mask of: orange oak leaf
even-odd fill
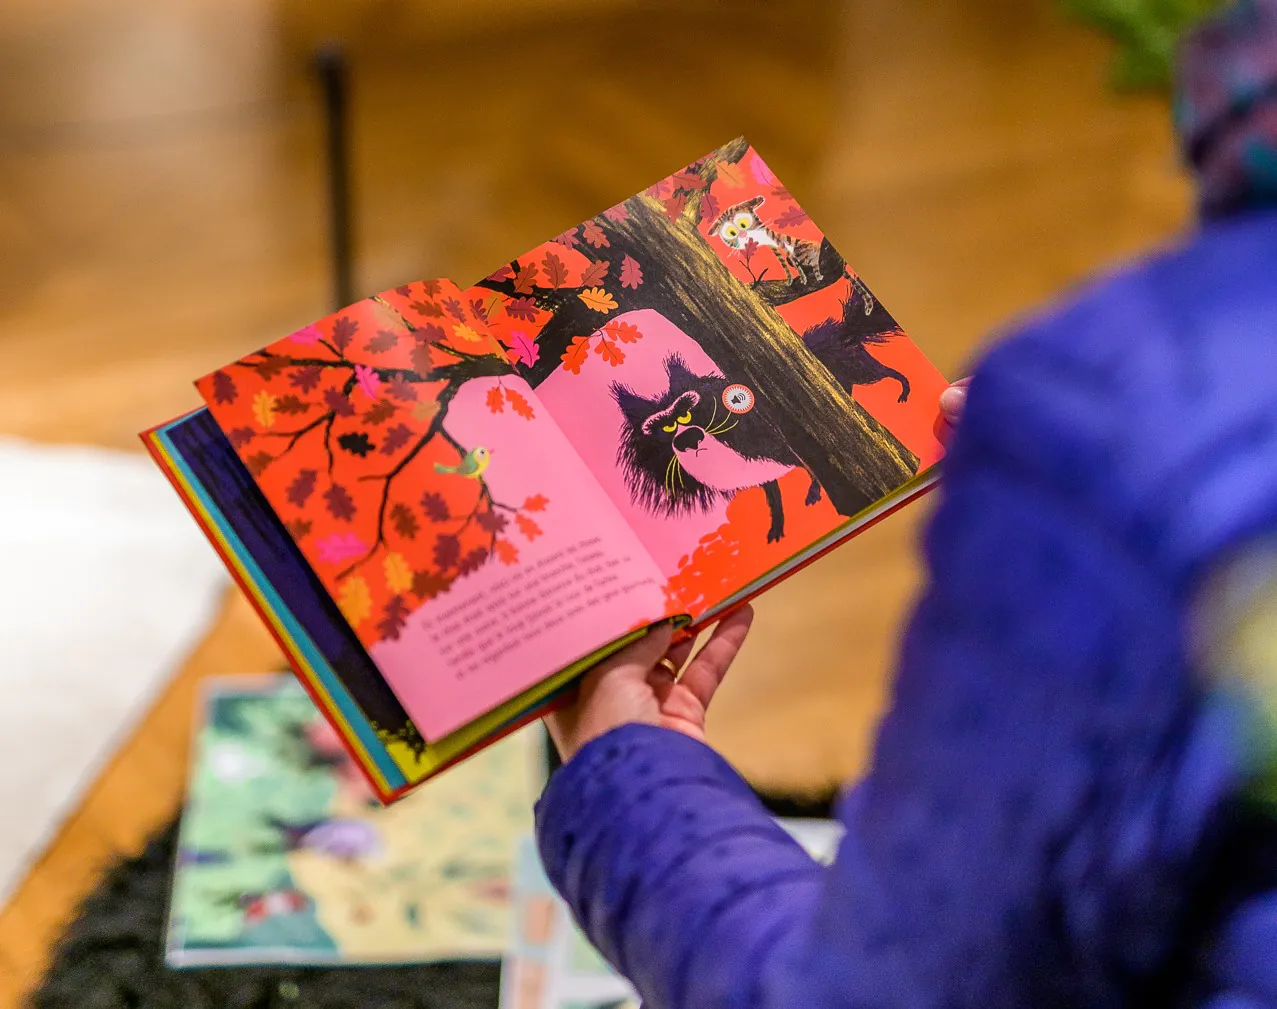
[[[535,415],[533,410],[527,399],[515,390],[507,388],[505,392],[506,399],[510,404],[514,412],[521,417],[528,420],[534,419]]]
[[[586,288],[578,294],[578,298],[588,307],[594,310],[605,314],[617,308],[617,303],[614,297],[601,287]]]
[[[501,539],[496,541],[494,550],[497,558],[502,564],[511,565],[517,563],[518,557],[518,551],[516,547],[507,540]]]
[[[352,627],[357,627],[372,614],[372,597],[368,586],[362,576],[355,575],[346,579],[340,587],[337,601],[343,615]]]
[[[466,342],[479,342],[481,339],[480,335],[470,326],[461,322],[453,327],[454,333],[458,338]]]
[[[624,362],[625,358],[624,352],[619,349],[616,344],[604,337],[600,337],[599,341],[595,348],[597,353],[613,367],[618,366]]]
[[[516,524],[520,530],[529,541],[533,541],[537,538],[542,535],[543,531],[533,520],[520,512],[516,517]]]
[[[522,506],[522,510],[526,511],[539,512],[544,510],[550,501],[542,494],[536,494],[527,498]]]
[[[276,398],[267,390],[260,390],[254,398],[252,406],[254,416],[260,426],[265,429],[271,428],[275,421]]]
[[[571,344],[561,357],[565,369],[573,374],[580,375],[580,370],[588,356],[590,336],[574,336]]]
[[[383,565],[387,585],[394,593],[398,594],[408,591],[412,584],[413,578],[413,571],[402,554],[395,552],[386,555]]]
[[[485,400],[487,406],[492,413],[502,413],[504,410],[504,402],[502,394],[502,389],[498,386],[494,386],[488,390]]]
[[[614,320],[604,325],[604,332],[609,336],[622,343],[633,343],[642,338],[642,331],[632,323]]]

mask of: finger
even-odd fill
[[[667,625],[661,625],[653,628],[643,637],[602,662],[591,671],[590,676],[592,681],[618,671],[626,671],[640,675],[644,675],[653,668],[669,649],[673,630]]]
[[[754,617],[752,607],[747,605],[724,618],[715,628],[709,640],[685,668],[679,681],[700,703],[703,707],[707,707],[745,641]]]
[[[681,670],[691,655],[696,642],[695,635],[671,647],[667,652],[665,656],[677,670]]]
[[[944,390],[940,396],[939,405],[946,422],[955,427],[960,421],[966,405],[970,378],[965,378],[954,383]]]

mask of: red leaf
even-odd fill
[[[611,221],[616,222],[622,222],[628,219],[628,211],[624,204],[618,204],[603,212],[602,216]]]
[[[457,564],[461,555],[459,539],[455,535],[449,534],[442,534],[437,537],[434,548],[434,559],[436,564],[440,569],[445,570]]]
[[[515,278],[514,293],[526,295],[533,292],[538,272],[538,266],[534,263],[529,263],[525,265],[520,265]]]
[[[497,534],[503,531],[508,524],[506,518],[499,512],[490,509],[479,514],[476,518],[476,523],[485,531],[491,534]]]
[[[345,316],[338,316],[334,323],[332,341],[339,353],[344,354],[358,328],[358,321]]]
[[[322,369],[316,365],[300,367],[289,376],[289,383],[303,393],[309,393],[318,386],[322,378]]]
[[[742,253],[742,257],[747,266],[757,250],[758,244],[755,239],[751,238],[747,240]]]
[[[295,415],[304,413],[310,410],[313,404],[301,400],[296,395],[288,394],[280,397],[275,404],[275,409],[282,414],[289,415]]]
[[[639,263],[627,253],[623,259],[620,274],[620,281],[623,288],[637,289],[643,283],[643,275]]]
[[[571,373],[579,375],[581,368],[588,357],[590,337],[586,336],[574,336],[571,344],[564,353],[561,358],[564,368]]]
[[[534,300],[529,297],[519,297],[508,300],[504,306],[506,312],[510,317],[524,321],[531,322],[535,321],[537,308]]]
[[[607,260],[595,260],[583,271],[580,282],[582,287],[594,286],[603,281],[607,274],[610,264]]]
[[[261,474],[275,458],[269,452],[263,451],[250,456],[244,460],[245,464],[251,475],[255,477]]]
[[[396,293],[403,297],[408,297],[411,293],[411,286],[406,284],[407,285],[402,285],[395,288]]]
[[[501,539],[496,542],[494,550],[498,559],[502,564],[511,565],[517,563],[518,557],[518,551],[516,547],[507,540]]]
[[[574,227],[565,231],[551,240],[568,248],[572,248],[580,244],[576,234],[577,228]]]
[[[497,283],[513,277],[514,272],[508,264],[501,267],[485,278],[488,282]]]
[[[465,575],[475,572],[488,558],[488,550],[483,547],[474,547],[458,563],[458,575]]]
[[[417,340],[430,344],[445,342],[448,338],[448,333],[441,326],[431,323],[427,323],[417,328],[413,335]]]
[[[434,367],[431,351],[431,344],[422,342],[416,344],[413,348],[410,355],[411,363],[414,371],[423,376],[428,374]]]
[[[366,344],[366,351],[370,353],[383,353],[392,349],[398,344],[399,334],[392,331],[383,329],[378,331]]]
[[[637,326],[631,323],[619,321],[608,322],[604,327],[604,332],[619,342],[627,344],[636,342],[642,337],[642,333]]]
[[[454,298],[449,298],[444,303],[444,307],[449,314],[459,322],[465,322],[464,308],[458,300]]]
[[[324,401],[329,408],[336,416],[345,417],[354,416],[355,408],[347,396],[337,389],[327,389],[324,394]]]
[[[655,199],[660,199],[670,190],[670,182],[667,177],[649,187],[645,192],[646,195]]]
[[[290,503],[300,508],[305,506],[315,488],[315,479],[319,474],[312,470],[302,470],[292,480],[287,491],[287,497]]]
[[[534,418],[535,414],[530,404],[521,394],[514,390],[507,388],[505,391],[506,398],[515,413],[525,419],[530,420]]]
[[[237,388],[231,375],[224,371],[218,371],[214,373],[212,382],[214,399],[218,404],[226,404],[233,403],[237,397]]]
[[[323,494],[329,512],[335,518],[350,522],[355,513],[355,504],[348,492],[340,485],[335,483]]]
[[[678,219],[685,207],[687,202],[687,195],[681,192],[677,192],[672,196],[664,201],[666,213],[669,219],[673,221]]]
[[[595,349],[598,354],[613,367],[617,367],[625,361],[625,354],[611,341],[604,337],[600,337]]]
[[[412,592],[424,601],[433,598],[447,590],[451,583],[450,579],[433,572],[423,572],[414,575],[412,587]]]
[[[381,638],[388,640],[397,640],[405,625],[406,619],[410,611],[403,597],[399,595],[394,595],[387,602],[382,619],[376,624],[376,629]]]
[[[537,494],[527,498],[522,506],[522,510],[526,511],[537,512],[543,511],[549,503],[548,499],[542,494]]]
[[[404,538],[410,540],[414,539],[416,534],[419,530],[419,524],[414,513],[409,506],[401,502],[397,502],[391,507],[390,512],[391,521],[397,533]]]
[[[440,293],[441,285],[438,280],[427,280],[422,282],[422,286],[424,291],[428,297],[435,297]]]
[[[275,377],[290,366],[290,359],[272,356],[266,357],[253,365],[257,372],[263,380],[269,381]]]
[[[585,222],[582,228],[584,238],[588,243],[596,248],[601,248],[610,246],[610,241],[605,233],[593,219]]]
[[[241,427],[232,430],[226,434],[233,448],[238,450],[251,441],[257,432],[251,427]]]
[[[395,414],[397,407],[387,399],[379,399],[374,404],[364,415],[363,419],[367,423],[374,425],[379,425],[390,419]]]
[[[310,533],[312,526],[312,521],[297,519],[286,523],[286,530],[291,538],[295,541],[299,541]]]
[[[434,302],[430,301],[418,301],[410,303],[409,308],[426,317],[440,317],[444,314],[443,309]]]
[[[557,289],[563,286],[566,281],[567,273],[565,266],[558,256],[552,251],[547,251],[543,263],[545,269],[547,281],[550,287]]]
[[[404,424],[399,424],[387,430],[380,450],[381,454],[388,456],[392,455],[401,449],[410,440],[414,433],[413,429]]]
[[[387,390],[390,396],[403,401],[415,401],[418,397],[416,389],[409,381],[402,376],[397,376],[387,385]]]
[[[801,224],[809,220],[808,215],[796,203],[775,219],[774,225],[780,227],[788,227]]]
[[[521,513],[516,516],[516,524],[520,530],[530,542],[542,535],[543,531],[532,519]]]
[[[470,307],[472,315],[479,320],[485,323],[489,321],[488,311],[482,299],[475,298],[470,300]]]
[[[670,182],[676,190],[696,191],[704,187],[704,180],[699,174],[686,169],[670,176]]]
[[[448,505],[440,494],[428,491],[423,494],[421,504],[424,512],[429,519],[436,522],[447,521],[450,517]]]
[[[504,401],[502,393],[502,389],[498,386],[494,386],[488,390],[485,400],[486,404],[491,412],[495,414],[504,412]]]
[[[706,188],[702,194],[700,205],[700,221],[713,221],[718,217],[721,211],[720,205],[710,189]]]
[[[522,361],[525,366],[530,367],[537,363],[540,353],[539,347],[535,341],[528,338],[525,332],[517,331],[511,334],[509,345],[509,352],[512,362]]]

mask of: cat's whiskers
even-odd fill
[[[719,427],[707,429],[706,434],[712,436],[716,436],[732,429],[740,422],[734,419],[726,418]]]
[[[673,498],[674,494],[672,479],[674,467],[678,464],[677,456],[671,455],[670,460],[666,467],[664,484],[667,495]]]

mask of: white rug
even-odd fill
[[[144,455],[83,448],[41,446],[0,438],[0,907],[143,711],[208,629],[230,579],[160,471]]]

